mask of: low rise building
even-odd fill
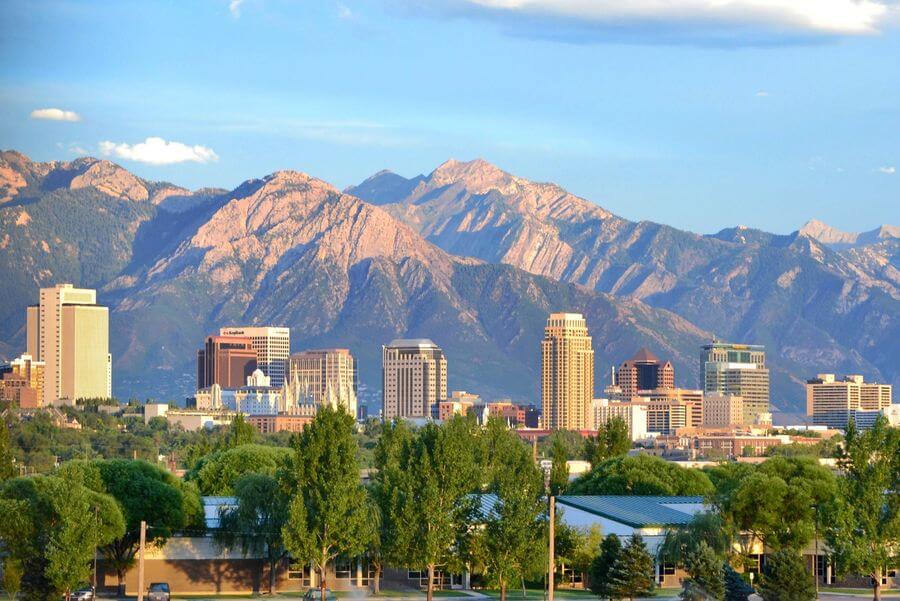
[[[643,403],[612,401],[608,399],[594,399],[594,420],[595,428],[599,429],[600,425],[606,425],[612,418],[621,418],[627,426],[630,439],[634,441],[646,438],[648,431],[648,405]]]

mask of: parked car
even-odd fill
[[[148,590],[148,601],[170,601],[170,589],[168,583],[151,583]]]
[[[304,601],[321,601],[321,589],[317,588],[311,588],[307,590],[304,596]],[[325,601],[336,601],[337,599],[335,595],[331,590],[326,588],[326,592]]]
[[[70,597],[70,601],[94,601],[95,596],[94,591],[92,587],[84,587],[77,590],[71,592]]]

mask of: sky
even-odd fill
[[[86,1],[5,0],[0,26],[0,147],[24,152],[35,160],[69,160],[86,154],[111,159],[143,177],[190,187],[232,187],[280,169],[300,169],[344,189],[385,168],[409,177],[428,172],[447,159],[485,159],[520,177],[556,183],[628,219],[657,221],[705,234],[738,224],[786,234],[813,217],[852,232],[900,222],[900,7],[895,0],[256,0]]]

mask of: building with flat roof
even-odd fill
[[[392,419],[396,417],[415,418],[432,418],[439,402],[447,397],[447,361],[442,349],[429,339],[397,339],[382,348],[382,410],[384,419]]]
[[[621,389],[621,393],[625,400],[629,400],[643,390],[674,388],[674,369],[670,361],[663,362],[647,349],[643,348],[630,359],[622,363],[615,373],[615,385]]]
[[[736,395],[731,395],[714,392],[704,394],[702,405],[702,427],[720,427],[739,426],[744,424],[743,398]]]
[[[818,374],[816,378],[808,380],[806,385],[807,405],[807,415],[811,418],[813,423],[837,429],[845,429],[851,417],[861,427],[869,427],[880,412],[890,407],[892,402],[892,385],[865,382],[862,375],[849,375],[838,381],[834,374]]]
[[[290,352],[290,331],[289,327],[263,326],[229,326],[221,328],[219,334],[225,336],[245,337],[250,339],[252,348],[256,353],[256,367],[263,371],[270,379],[272,386],[280,387],[285,382],[286,370],[286,365]]]
[[[769,413],[770,397],[769,371],[765,363],[765,346],[759,345],[735,344],[716,341],[704,346],[704,393],[719,393],[743,397],[744,423],[749,424],[757,423],[763,414]]]
[[[543,427],[552,430],[584,430],[593,428],[594,353],[590,336],[583,315],[579,313],[552,313],[548,318],[541,344],[541,402]]]
[[[30,409],[42,407],[45,363],[41,361],[35,361],[30,354],[24,354],[9,363],[0,367],[0,401],[6,401],[16,407]]]
[[[112,367],[109,349],[109,312],[107,307],[96,304],[96,290],[75,288],[71,284],[60,284],[50,288],[40,288],[39,304],[27,307],[26,351],[33,359],[44,363],[44,376],[41,405],[72,404],[79,398],[111,398]]]
[[[643,403],[612,401],[608,399],[594,399],[594,428],[599,430],[602,425],[606,425],[611,419],[618,418],[622,419],[628,428],[629,437],[633,441],[640,440],[647,437],[648,429],[648,406]]]
[[[197,352],[197,389],[205,389],[217,385],[222,388],[237,388],[243,386],[247,379],[257,368],[257,352],[253,347],[251,339],[245,336],[221,336],[212,335],[207,337],[203,348]]]
[[[298,404],[327,404],[335,409],[341,405],[351,416],[357,417],[358,407],[358,369],[354,358],[349,349],[341,348],[308,350],[292,354],[288,360],[287,385]]]

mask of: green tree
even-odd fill
[[[591,471],[575,480],[568,489],[569,494],[593,495],[708,495],[714,492],[713,486],[706,474],[699,470],[683,468],[652,455],[641,454],[633,456],[625,455],[612,458],[594,467]]]
[[[266,474],[249,474],[240,478],[234,485],[234,493],[238,506],[221,512],[219,529],[214,533],[216,542],[227,549],[239,546],[244,557],[249,554],[265,557],[269,570],[268,593],[273,594],[278,563],[286,557],[287,553],[283,540],[282,530],[288,520],[288,503],[283,491],[274,477]]]
[[[555,438],[551,448],[551,458],[552,462],[549,477],[549,491],[551,496],[557,496],[564,493],[569,484],[569,474],[567,462],[569,456],[563,441],[559,438]]]
[[[543,499],[543,476],[535,465],[529,449],[516,434],[507,428],[502,420],[490,419],[485,432],[489,456],[487,463],[492,466],[488,491],[497,500],[484,516],[483,547],[483,561],[486,567],[488,576],[499,585],[501,601],[506,601],[507,588],[510,583],[540,571],[543,555],[534,551],[541,548],[544,532],[542,517],[545,505]]]
[[[838,459],[843,475],[838,482],[838,503],[825,531],[827,541],[841,574],[852,573],[868,576],[873,579],[873,596],[877,601],[881,595],[881,580],[885,566],[896,565],[900,559],[900,477],[900,430],[888,427],[886,420],[880,416],[868,432],[859,432],[851,420],[847,430],[844,451]]]
[[[412,434],[405,421],[399,420],[383,424],[374,452],[374,460],[376,471],[368,490],[369,496],[376,522],[376,531],[370,542],[368,557],[374,569],[373,592],[379,595],[382,570],[387,562],[400,562],[401,553],[397,546],[398,532],[402,522],[397,513],[398,508],[396,496],[402,488],[406,477],[402,455],[409,450]]]
[[[11,447],[9,430],[4,419],[0,415],[0,483],[17,475],[17,471],[15,465]]]
[[[589,572],[589,587],[592,592],[601,598],[609,598],[612,593],[610,587],[609,579],[610,571],[620,555],[622,551],[622,547],[621,542],[618,536],[614,534],[610,534],[604,538],[600,545],[599,553],[592,562]]]
[[[631,440],[629,436],[627,423],[620,417],[614,417],[605,424],[601,424],[595,437],[588,438],[585,444],[585,459],[595,466],[610,458],[625,454],[631,449]]]
[[[139,544],[140,521],[144,521],[154,527],[147,531],[147,545],[162,545],[175,531],[190,527],[197,529],[203,529],[203,513],[198,493],[193,485],[183,483],[167,471],[141,460],[114,459],[87,462],[73,461],[62,465],[59,471],[61,476],[71,481],[81,483],[97,492],[110,494],[118,503],[125,518],[126,532],[101,549],[108,565],[116,571],[120,596],[124,594],[124,580],[127,570],[134,565],[135,557]]]
[[[474,498],[469,494],[480,490],[480,478],[474,455],[477,425],[471,417],[456,416],[440,426],[429,424],[420,430],[402,453],[402,469],[406,475],[393,495],[395,506],[393,513],[398,516],[397,545],[398,555],[404,565],[427,572],[427,601],[433,601],[434,577],[438,568],[456,569],[462,567],[470,547],[471,526],[474,509]]]
[[[284,474],[283,481],[291,498],[289,505],[287,521],[283,528],[284,544],[294,559],[312,563],[318,575],[322,601],[324,601],[327,584],[327,565],[339,555],[355,555],[363,552],[374,534],[371,510],[359,478],[359,467],[356,456],[357,446],[353,436],[354,418],[346,413],[342,407],[335,411],[325,404],[320,408],[314,421],[305,428],[297,440],[293,462],[288,473]]]
[[[3,562],[3,580],[2,578],[3,587],[10,601],[14,601],[21,588],[21,583],[23,575],[23,570],[21,561],[11,556],[7,556]]]
[[[709,599],[722,600],[725,596],[724,573],[720,554],[705,542],[701,540],[689,553],[685,559],[684,566],[690,578],[684,581],[680,597],[683,601],[705,601]]]
[[[701,544],[711,549],[719,558],[726,558],[732,549],[732,541],[723,526],[723,521],[720,515],[714,512],[705,511],[697,513],[689,523],[679,528],[668,530],[658,552],[661,559],[684,566],[688,558],[697,552]]]
[[[0,538],[10,558],[20,563],[24,574],[22,586],[26,599],[49,599],[64,593],[68,599],[70,592],[88,581],[94,552],[98,546],[106,544],[123,533],[125,528],[122,514],[114,500],[105,495],[89,490],[80,484],[54,476],[37,476],[29,478],[16,478],[6,481],[0,489],[0,515],[5,516],[0,522]]]
[[[773,550],[787,548],[800,549],[814,537],[815,507],[825,508],[830,506],[836,495],[836,482],[831,470],[819,465],[816,459],[808,456],[774,457],[761,464],[748,476],[739,483],[734,491],[727,509],[730,513],[729,520],[739,526],[740,531],[749,532]]]
[[[252,474],[263,474],[272,476],[291,459],[292,453],[290,449],[256,444],[245,444],[217,451],[199,460],[193,469],[185,475],[185,479],[196,483],[202,495],[233,495],[235,483],[242,477]]]
[[[766,566],[762,575],[759,591],[760,596],[766,601],[814,601],[816,597],[815,586],[811,572],[807,568],[803,558],[798,551],[790,549],[782,549],[767,557]]]
[[[731,565],[726,562],[723,567],[725,578],[725,601],[747,601],[748,597],[756,591],[744,579]]]
[[[256,430],[251,424],[247,423],[242,413],[237,413],[230,424],[225,440],[225,444],[226,448],[233,448],[252,443]]]
[[[655,585],[653,578],[654,568],[653,560],[641,536],[635,533],[624,547],[610,570],[608,578],[610,597],[614,599],[632,599],[639,596],[648,596],[653,592]]]

